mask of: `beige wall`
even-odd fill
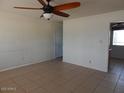
[[[98,70],[107,72],[108,68],[108,56],[109,40],[110,24],[111,22],[124,21],[124,11],[122,10],[123,11],[118,11],[104,14],[92,16],[79,18],[69,20],[65,20],[64,22],[64,26],[63,39],[64,37],[63,44],[63,60],[66,62],[83,66],[90,68],[96,69]]]
[[[0,12],[0,70],[4,70],[13,68],[24,65],[40,62],[52,59],[54,58],[54,49],[55,51],[54,41],[55,31],[59,29],[60,26],[58,25],[63,25],[60,23],[45,21],[38,19],[34,19],[28,18],[24,16],[13,14],[8,13]]]

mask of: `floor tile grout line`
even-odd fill
[[[23,91],[27,93],[25,89],[23,88],[25,87],[23,87],[16,82],[13,78],[11,78],[13,82],[23,89]],[[29,79],[31,82],[35,83],[37,82],[32,81],[34,80]],[[38,88],[34,88],[37,89],[41,87],[36,87]]]
[[[115,93],[117,86],[119,80],[121,76],[122,70],[119,75],[118,79],[114,88],[113,93]]]
[[[95,92],[97,88],[102,82],[99,82],[96,87],[93,91],[92,93],[96,93]],[[104,76],[104,78],[103,81],[105,78]]]

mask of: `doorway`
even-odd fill
[[[111,52],[110,58],[123,59],[124,59],[124,22],[119,22],[121,23],[111,23],[111,34],[110,45],[110,49],[112,49]]]
[[[63,24],[62,22],[59,26],[59,29],[55,31],[55,58],[57,59],[59,59],[57,58],[62,59],[63,55]]]
[[[119,65],[121,62],[121,65],[124,64],[123,62],[124,60],[124,22],[113,22],[115,23],[111,23],[110,27],[111,29],[110,36],[110,40],[109,55],[109,70],[110,72],[113,68],[113,64],[117,66],[116,67],[118,66],[118,69],[120,69],[120,65]]]

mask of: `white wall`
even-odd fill
[[[64,43],[63,50],[63,61],[70,63],[79,65],[84,66],[90,68],[96,69],[98,70],[107,72],[108,68],[108,56],[109,40],[110,24],[111,22],[124,21],[124,11],[122,10],[123,11],[118,11],[104,14],[92,16],[79,18],[75,19],[65,20],[64,22],[64,26],[63,39],[64,37],[63,45]]]
[[[54,54],[55,48],[54,43],[55,35],[55,31],[59,29],[59,27],[60,23],[45,21],[38,19],[37,20],[35,19],[28,18],[20,15],[12,14],[8,13],[0,12],[0,70],[3,70],[13,68],[17,66],[18,66],[35,63],[44,61],[52,59],[55,57],[55,52]]]

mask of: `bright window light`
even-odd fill
[[[124,46],[124,30],[114,30],[113,33],[113,45],[118,46]]]

